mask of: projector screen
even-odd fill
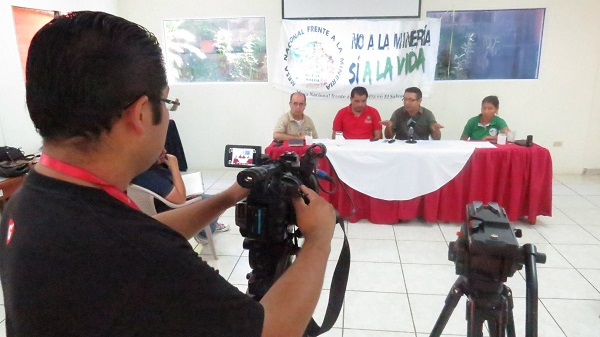
[[[416,18],[420,17],[420,8],[421,0],[371,0],[367,1],[361,0],[282,0],[282,15],[283,19],[343,19],[366,18]]]

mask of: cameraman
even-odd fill
[[[258,303],[247,297],[199,259],[187,241],[198,230],[249,193],[236,183],[223,192],[193,205],[162,213],[153,218],[141,213],[123,192],[132,179],[152,165],[163,149],[169,116],[179,103],[167,98],[169,92],[161,50],[154,35],[132,22],[101,12],[75,12],[54,19],[40,30],[32,39],[26,66],[27,103],[32,121],[43,139],[43,155],[19,192],[11,198],[2,216],[0,227],[0,274],[4,295],[7,336],[301,336],[315,307],[321,290],[335,219],[332,206],[303,185],[302,191],[308,195],[310,205],[294,200],[298,223],[306,239],[302,250],[293,264]]]

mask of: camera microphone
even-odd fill
[[[325,171],[317,169],[316,172],[316,177],[319,179],[325,180],[333,183],[334,181]]]

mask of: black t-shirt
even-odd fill
[[[10,200],[3,214],[0,229],[0,274],[4,295],[7,336],[261,336],[264,316],[262,306],[239,291],[199,258],[183,236],[168,227],[146,215],[129,207],[101,190],[80,186],[57,180],[32,172],[26,179],[22,188]]]

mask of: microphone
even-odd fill
[[[414,129],[412,125],[411,125],[408,130],[408,134],[409,140],[406,141],[406,143],[416,143],[416,141],[414,139]]]
[[[333,183],[334,181],[325,171],[317,169],[316,173],[316,177],[319,179],[325,180]]]

